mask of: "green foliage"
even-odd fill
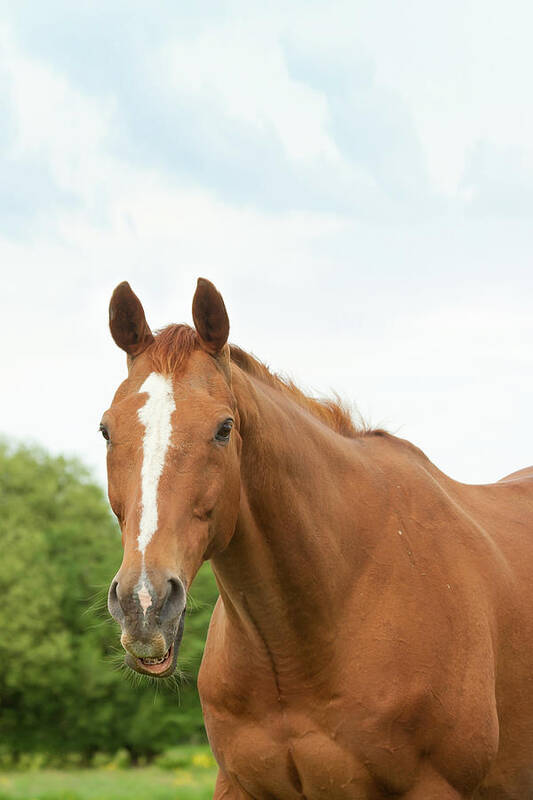
[[[87,472],[77,461],[53,458],[39,450],[22,447],[14,449],[0,443],[0,625],[0,656],[2,667],[0,674],[0,761],[8,766],[13,753],[33,753],[44,759],[51,753],[81,753],[87,762],[94,753],[115,753],[125,747],[128,757],[149,756],[179,742],[205,740],[195,683],[209,619],[217,590],[210,569],[203,567],[192,590],[197,602],[188,615],[180,662],[191,680],[178,689],[128,681],[128,674],[116,665],[122,661],[118,628],[109,618],[106,607],[107,588],[122,559],[119,533],[101,489],[91,481]]]

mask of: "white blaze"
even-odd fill
[[[139,391],[148,393],[148,399],[137,415],[145,428],[143,443],[143,461],[141,473],[141,513],[138,540],[138,548],[144,557],[145,550],[158,526],[158,487],[171,437],[171,415],[175,409],[175,405],[171,379],[154,372],[146,379]]]
[[[143,581],[142,587],[137,593],[140,604],[143,611],[143,615],[146,616],[147,611],[152,605],[152,596],[149,591],[147,587],[145,582]]]

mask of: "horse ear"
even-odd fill
[[[128,354],[132,359],[139,355],[150,345],[154,338],[146,321],[142,304],[132,290],[128,282],[124,281],[117,286],[113,293],[109,308],[109,324],[111,333],[116,344]]]
[[[203,348],[212,355],[216,356],[221,354],[227,342],[229,331],[229,321],[223,298],[211,282],[199,277],[193,301],[192,310],[194,324]]]

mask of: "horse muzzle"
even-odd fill
[[[184,608],[174,637],[169,646],[168,641],[161,633],[156,633],[151,642],[147,643],[135,639],[127,632],[122,632],[121,643],[126,651],[125,660],[126,665],[137,672],[159,678],[168,677],[175,671],[180,644],[183,634],[185,618],[185,610]]]
[[[120,625],[122,630],[121,643],[126,652],[125,663],[132,669],[143,674],[159,677],[167,677],[175,671],[178,652],[184,630],[186,595],[185,587],[180,579],[174,576],[159,582],[158,590],[154,589],[154,584],[144,573],[134,586],[128,586],[128,582],[118,574],[111,585],[108,598],[108,606],[110,614]]]

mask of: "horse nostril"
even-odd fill
[[[172,577],[168,581],[169,586],[167,595],[160,612],[161,619],[166,619],[173,620],[181,615],[185,606],[185,602],[186,596],[184,586],[179,578]]]
[[[118,594],[118,582],[115,578],[111,584],[108,595],[108,610],[112,617],[119,622],[124,619],[124,612],[121,605]]]

